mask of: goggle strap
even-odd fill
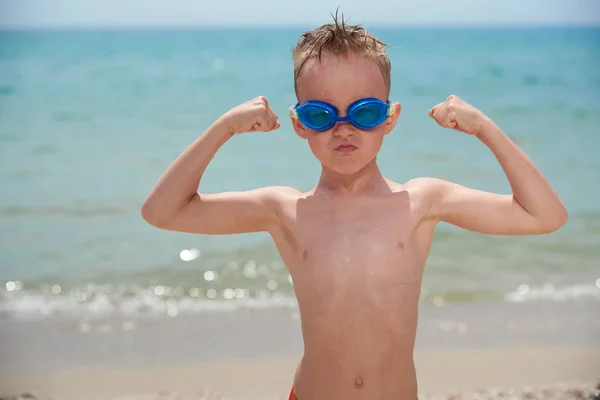
[[[387,116],[391,116],[395,114],[395,107],[394,107],[391,105],[390,105],[387,110]]]
[[[294,119],[298,119],[298,115],[296,110],[295,110],[294,106],[289,107],[290,117]]]

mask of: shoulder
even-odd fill
[[[408,192],[412,202],[419,204],[425,216],[435,215],[437,209],[447,194],[457,190],[459,185],[443,179],[432,177],[417,177],[406,182],[403,186],[404,190]]]
[[[450,183],[450,182],[444,180],[439,178],[431,177],[417,177],[405,182],[404,186],[411,189],[436,189],[444,186]]]
[[[299,200],[306,197],[306,195],[297,189],[289,186],[272,186],[259,189],[262,193],[264,201],[268,204],[268,208],[272,217],[272,222],[267,229],[271,234],[278,232],[279,229],[286,225],[297,206]]]
[[[426,197],[428,198],[453,185],[451,182],[441,179],[433,177],[416,177],[407,181],[403,184],[391,182],[391,188],[394,193],[404,192],[415,198],[421,198]]]
[[[429,197],[449,184],[450,183],[439,178],[429,177],[417,177],[409,180],[404,183],[398,183],[388,180],[388,184],[390,189],[393,194],[406,194],[412,199],[421,199]]]
[[[269,198],[280,200],[286,200],[286,199],[302,197],[304,194],[297,189],[292,187],[286,186],[270,186],[257,189],[258,193]]]
[[[428,199],[433,199],[443,195],[446,191],[455,189],[460,185],[458,185],[449,181],[433,177],[418,177],[407,181],[404,185],[405,189],[412,193],[426,197]]]
[[[255,195],[260,198],[265,202],[276,208],[280,208],[284,204],[295,201],[299,198],[303,197],[303,193],[296,189],[292,187],[286,186],[270,186],[266,187],[263,187],[255,190]]]

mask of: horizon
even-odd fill
[[[181,29],[281,28],[286,27],[291,29],[318,26],[332,21],[331,15],[339,9],[349,24],[358,24],[369,27],[409,28],[418,27],[430,28],[509,27],[600,27],[600,2],[593,0],[510,0],[484,4],[478,0],[458,0],[451,4],[438,2],[434,0],[423,0],[418,3],[398,0],[381,0],[376,8],[358,0],[347,0],[341,4],[332,0],[305,0],[302,4],[272,0],[262,0],[251,3],[244,0],[234,0],[205,7],[192,0],[171,0],[168,4],[161,0],[128,0],[126,7],[120,0],[106,0],[100,3],[92,0],[0,0],[0,30],[47,29]]]
[[[93,31],[102,32],[130,31],[134,32],[155,31],[173,32],[182,31],[214,31],[223,30],[233,31],[237,30],[256,31],[277,31],[311,29],[317,26],[308,24],[282,25],[235,25],[231,24],[211,25],[139,25],[135,26],[127,25],[99,25],[65,26],[38,26],[34,25],[10,26],[0,26],[0,32],[36,31],[43,32]],[[370,30],[374,29],[397,30],[498,30],[561,29],[570,29],[595,30],[600,29],[600,24],[567,23],[561,24],[556,23],[536,24],[467,24],[443,25],[431,24],[397,25],[381,23],[359,24]]]

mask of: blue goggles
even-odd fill
[[[395,110],[390,106],[389,101],[385,102],[375,98],[365,98],[356,101],[350,105],[347,111],[347,115],[343,117],[338,117],[338,110],[333,106],[327,103],[319,101],[308,101],[290,108],[290,114],[292,118],[296,118],[306,127],[315,131],[322,132],[330,129],[338,122],[343,122],[348,121],[354,126],[362,130],[370,130],[382,124],[389,116],[393,115]]]

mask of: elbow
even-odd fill
[[[561,205],[557,211],[554,218],[552,227],[553,227],[555,231],[561,228],[567,223],[568,219],[568,212],[565,206],[561,204]]]
[[[149,196],[143,203],[140,211],[141,213],[141,217],[149,224],[157,228],[165,230],[173,230],[173,224],[178,215],[182,210],[193,198],[193,195],[180,206],[175,207],[169,203],[165,203],[162,199],[150,197]]]
[[[160,229],[164,229],[165,222],[164,215],[163,217],[159,211],[158,213],[157,207],[150,201],[146,200],[143,204],[141,208],[141,217],[149,224],[155,227]]]
[[[149,207],[147,203],[144,203],[141,208],[141,216],[143,220],[150,224],[154,226],[156,222],[156,218],[153,212],[151,207]]]
[[[556,232],[566,224],[568,220],[568,211],[562,204],[561,207],[543,221],[542,228],[540,233],[544,233],[544,234]]]

